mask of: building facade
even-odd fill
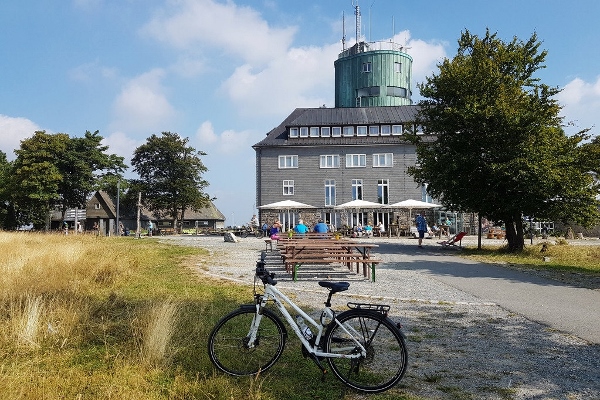
[[[278,218],[286,228],[292,227],[301,217],[309,226],[321,219],[329,223],[334,230],[359,224],[409,225],[410,210],[394,209],[391,204],[408,199],[432,202],[424,187],[416,183],[406,170],[416,164],[416,148],[406,138],[405,133],[421,133],[416,121],[418,106],[412,105],[411,93],[412,58],[397,44],[387,42],[371,43],[359,42],[352,47],[341,52],[335,62],[335,108],[298,108],[254,146],[256,154],[256,197],[261,223],[271,223]],[[285,200],[293,200],[313,207],[293,210],[265,209],[264,205],[279,202]],[[343,204],[354,200],[364,200],[381,205],[365,208],[346,208]],[[428,210],[431,224],[442,218]]]

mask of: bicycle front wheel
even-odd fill
[[[389,389],[401,380],[407,368],[407,352],[404,339],[399,329],[386,317],[376,312],[364,310],[350,310],[338,315],[337,320],[342,326],[332,322],[324,338],[325,352],[350,355],[351,354],[358,354],[362,351],[355,341],[359,342],[366,350],[366,355],[351,359],[330,357],[328,361],[333,372],[345,384],[359,391],[370,393],[378,393]]]
[[[287,336],[286,330],[279,318],[269,310],[263,308],[262,316],[254,344],[249,341],[249,332],[256,314],[256,310],[254,306],[240,308],[222,318],[213,329],[208,340],[208,350],[210,359],[216,367],[228,374],[238,376],[253,375],[266,370],[272,366],[282,354]]]

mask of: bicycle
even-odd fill
[[[250,235],[253,235],[254,237],[259,239],[264,237],[264,233],[261,229],[257,229],[250,227],[244,227],[244,231],[243,229],[240,234],[242,238],[246,238]]]
[[[303,355],[312,359],[321,370],[324,378],[327,370],[320,361],[326,359],[335,376],[349,387],[362,392],[377,393],[390,389],[400,381],[406,372],[408,355],[404,335],[399,324],[395,324],[388,317],[389,305],[379,304],[347,303],[349,309],[337,315],[331,308],[331,299],[334,294],[349,289],[350,283],[321,281],[319,285],[330,290],[318,323],[275,287],[274,273],[269,273],[262,258],[257,264],[254,285],[254,304],[243,305],[225,316],[216,324],[209,336],[208,351],[211,361],[219,370],[234,376],[256,375],[271,368],[282,354],[288,334],[285,325],[276,313],[266,306],[268,302],[272,302],[287,322],[292,331],[301,341]],[[265,287],[263,293],[258,293],[257,285],[259,279]],[[286,305],[298,314],[296,321],[287,310]],[[317,334],[312,332],[306,323],[310,324]]]

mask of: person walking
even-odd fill
[[[421,214],[417,214],[416,219],[416,223],[418,234],[418,247],[422,249],[422,241],[426,231],[427,233],[427,224],[426,220]]]

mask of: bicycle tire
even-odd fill
[[[208,351],[211,362],[220,370],[230,375],[239,376],[255,375],[266,370],[272,366],[282,354],[287,337],[287,332],[281,320],[271,311],[263,308],[262,316],[255,343],[253,347],[248,346],[248,333],[256,312],[255,306],[243,306],[222,318],[213,329],[209,336],[208,343]]]
[[[259,239],[263,238],[264,234],[262,231],[257,230],[254,234],[257,239]]]
[[[245,230],[241,232],[240,235],[243,238],[247,238],[249,233],[247,233],[249,232]]]
[[[353,309],[343,312],[336,319],[348,329],[367,350],[367,355],[356,359],[334,358],[328,358],[328,362],[335,376],[348,386],[359,391],[369,393],[378,393],[389,389],[398,383],[403,377],[407,367],[408,357],[405,341],[401,332],[388,317],[374,311]],[[336,324],[331,322],[324,336],[324,348],[327,353],[336,353],[353,354],[361,351],[348,334]]]

